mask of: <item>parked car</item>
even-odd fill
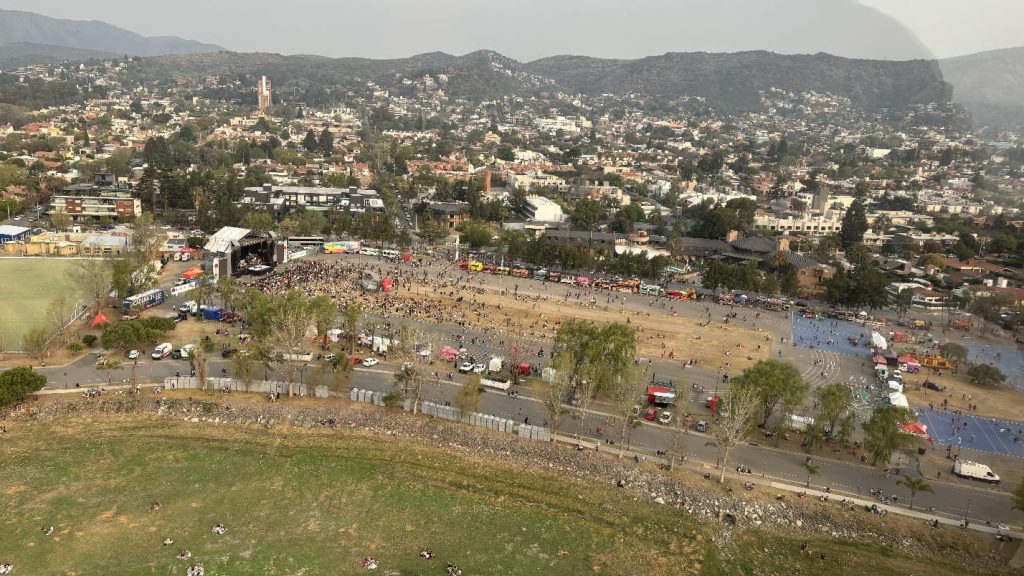
[[[941,392],[945,390],[945,386],[933,381],[928,380],[924,382],[924,386],[928,389]]]
[[[649,421],[655,421],[657,418],[657,411],[652,408],[648,408],[645,413],[644,418]]]
[[[363,360],[363,359],[358,357],[352,356],[350,360],[352,366],[357,366],[362,364]]]
[[[658,422],[662,424],[666,425],[670,424],[673,418],[673,413],[666,411],[661,413],[660,417],[658,418]]]
[[[472,372],[474,368],[474,364],[470,362],[463,362],[458,368],[459,373],[467,373]]]
[[[367,358],[362,361],[362,366],[367,367],[371,367],[376,365],[380,363],[379,362],[376,358]]]
[[[338,355],[334,353],[329,353],[325,355],[324,354],[323,359],[324,361],[329,363],[334,362],[338,360]]]
[[[221,358],[227,359],[232,357],[239,351],[235,348],[225,348],[221,353]]]
[[[133,349],[128,353],[127,358],[130,360],[136,360],[139,358],[140,354],[139,350]]]
[[[486,368],[485,364],[481,363],[478,363],[473,366],[472,370],[474,373],[481,374],[485,372]]]
[[[159,360],[168,356],[172,353],[173,347],[172,343],[162,343],[155,348],[151,356],[155,360]]]

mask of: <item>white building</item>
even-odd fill
[[[564,219],[564,215],[559,204],[545,197],[539,196],[528,196],[524,210],[524,215],[528,220],[532,220],[546,222],[562,222]]]
[[[774,215],[755,215],[753,223],[755,229],[761,230],[785,232],[785,233],[796,232],[807,233],[811,235],[824,235],[839,232],[842,226],[842,214],[837,211],[827,211],[824,215],[810,214],[797,217],[786,217],[782,218]]]

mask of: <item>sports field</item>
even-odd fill
[[[50,302],[57,294],[70,289],[64,272],[73,264],[71,260],[52,258],[1,258],[0,263],[0,277],[3,281],[0,290],[0,314],[8,325],[7,347],[12,350],[22,350],[22,335],[34,326],[43,323],[43,317]],[[69,300],[73,304],[77,298],[68,293]]]
[[[971,574],[961,563],[982,540],[894,519],[904,536],[936,539],[915,553],[830,539],[828,534],[751,530],[715,545],[719,529],[676,508],[654,504],[630,492],[426,443],[340,431],[244,427],[185,422],[178,419],[80,415],[49,423],[18,423],[0,441],[0,563],[13,563],[16,574],[184,574],[190,565],[203,564],[207,574],[255,575],[382,574],[444,574],[447,561],[456,564],[467,575],[624,575],[829,574],[833,576],[917,574],[930,549],[950,552],[928,560],[928,574],[939,576]],[[372,554],[380,569],[371,573],[360,568],[360,560]],[[798,554],[800,542],[809,542],[814,558]],[[423,549],[433,549],[436,559],[420,559]],[[211,531],[215,524],[224,524],[224,535]],[[175,557],[185,549],[192,554],[187,560]]]

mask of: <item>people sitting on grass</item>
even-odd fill
[[[163,540],[163,544],[164,546],[168,546],[173,545],[175,541],[171,538],[168,537]]]
[[[361,566],[365,569],[370,570],[375,570],[378,568],[378,564],[376,560],[373,556],[368,556],[363,558],[361,562]]]
[[[42,532],[44,536],[48,536],[52,534],[54,531],[54,527],[52,526],[42,527]]]
[[[213,526],[212,530],[215,534],[222,535],[226,532],[226,528],[222,523],[218,523]]]
[[[457,566],[449,562],[447,565],[447,576],[461,576],[462,572]]]
[[[192,554],[189,550],[185,549],[184,548],[177,556],[178,559],[187,559],[191,558]]]
[[[424,559],[428,560],[436,558],[436,554],[433,550],[428,548],[420,552],[420,557]]]
[[[202,565],[192,565],[187,571],[187,576],[205,576],[205,570]]]
[[[10,573],[13,569],[13,564],[7,563],[0,563],[0,574],[6,574]]]
[[[155,501],[150,505],[150,511],[159,511],[161,506],[159,502]]]

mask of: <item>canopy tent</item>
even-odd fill
[[[906,422],[901,425],[902,432],[915,435],[924,438],[929,438],[929,435],[927,431],[927,426],[921,423],[913,422]]]
[[[104,315],[102,311],[98,311],[96,315],[90,324],[90,328],[95,328],[101,326],[112,324],[113,322]]]
[[[458,355],[458,351],[453,348],[449,346],[445,346],[439,351],[439,356],[442,360],[447,361],[454,361]]]
[[[907,399],[905,395],[901,393],[897,392],[893,392],[889,394],[890,404],[897,407],[900,407],[909,409],[909,404]]]
[[[871,339],[872,345],[884,351],[887,347],[887,341],[882,335],[877,332],[872,332]]]

